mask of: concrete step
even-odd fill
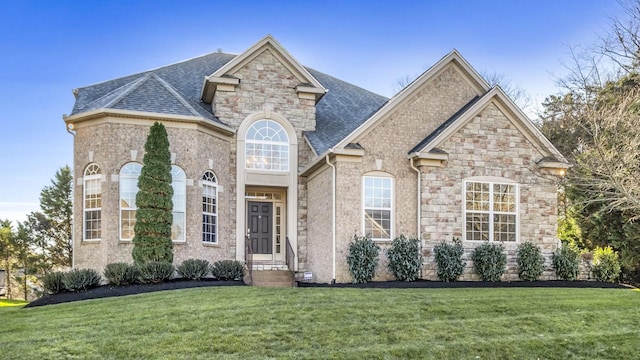
[[[252,273],[252,280],[253,282],[249,285],[261,287],[281,288],[294,287],[294,275],[292,271],[276,270],[254,270]],[[249,283],[248,275],[245,279],[245,282]]]

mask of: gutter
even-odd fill
[[[336,169],[335,165],[331,164],[329,157],[329,154],[325,155],[325,160],[327,165],[332,168],[332,224],[332,277],[331,284],[335,284],[336,280]],[[329,151],[332,152],[332,150]]]

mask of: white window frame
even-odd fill
[[[140,175],[141,174],[142,164],[135,162],[130,162],[123,165],[120,170],[119,175],[119,237],[121,241],[131,241],[134,235],[135,223],[135,217],[137,209],[135,198],[139,189],[137,182]],[[133,217],[131,233],[134,234],[129,238],[123,237],[123,211],[133,211]],[[134,200],[127,203],[127,207],[123,207],[123,181],[133,181],[135,179],[135,190],[132,194],[132,197],[128,200]],[[122,173],[128,167],[137,167],[138,173]]]
[[[362,233],[365,237],[371,235],[371,239],[375,241],[392,241],[394,237],[394,204],[395,200],[394,181],[393,177],[382,175],[372,174],[362,176],[362,208],[361,212],[362,216]],[[389,191],[390,189],[389,206],[367,206],[367,188],[366,184],[368,178],[372,180],[378,179],[390,182]],[[375,237],[366,230],[367,226],[367,210],[382,211],[389,211],[389,222],[388,237]],[[375,192],[375,188],[371,190]]]
[[[173,203],[172,216],[171,237],[174,242],[186,242],[186,174],[182,168],[176,165],[172,165],[171,168],[172,182],[173,194],[172,201]],[[176,218],[181,216],[181,221],[176,221]],[[182,231],[178,232],[181,226]]]
[[[102,174],[101,168],[95,163],[90,163],[85,169],[83,180],[83,227],[82,231],[83,241],[101,241],[101,226],[102,218],[101,214],[102,192],[101,190]],[[88,237],[87,235],[89,222],[97,223],[97,227],[92,227],[92,233],[97,233],[97,237]],[[97,214],[97,218],[88,218],[88,213]],[[88,196],[94,196],[91,198]]]
[[[202,242],[205,244],[218,244],[218,230],[219,226],[218,209],[219,205],[218,198],[218,188],[217,179],[214,172],[211,170],[207,170],[202,177]],[[212,224],[205,221],[206,217],[211,217],[214,219],[214,223]],[[209,231],[210,227],[213,227],[213,232]],[[213,241],[205,239],[208,237],[213,239]],[[213,206],[213,212],[208,211]],[[210,198],[214,201],[209,202]]]
[[[519,243],[520,235],[520,213],[519,209],[520,197],[520,187],[517,183],[506,180],[485,180],[467,179],[463,181],[463,199],[462,203],[464,217],[463,220],[463,240],[473,242],[482,242],[486,241],[493,242],[501,241],[495,239],[495,215],[510,215],[515,217],[514,228],[514,240],[511,241],[505,240],[504,243]],[[488,210],[467,209],[467,186],[472,183],[487,184],[489,189],[488,198]],[[480,239],[469,239],[467,235],[468,214],[484,214],[488,215],[488,239],[484,240]],[[494,198],[495,186],[513,186],[514,198],[513,211],[506,211],[496,210]]]
[[[262,119],[253,123],[246,132],[245,145],[245,168],[252,170],[259,170],[285,172],[289,172],[290,150],[289,137],[285,128],[276,121],[268,119]],[[250,151],[254,152],[259,151],[263,155],[256,155]],[[271,156],[277,151],[280,156],[276,157]],[[278,159],[276,167],[275,165],[274,159]],[[265,156],[264,153],[269,153],[269,156]],[[285,157],[281,157],[284,152]]]

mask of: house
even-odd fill
[[[101,270],[110,262],[130,262],[136,208],[135,199],[148,128],[157,120],[167,126],[172,156],[174,199],[172,235],[176,265],[189,258],[201,258],[212,262],[224,259],[251,260],[248,265],[257,270],[287,269],[312,276],[312,282],[347,282],[351,280],[345,258],[353,234],[368,234],[384,248],[398,235],[422,238],[424,260],[423,279],[436,279],[432,246],[459,237],[468,251],[484,241],[503,241],[511,261],[505,279],[518,277],[513,264],[517,244],[531,240],[548,255],[557,248],[557,185],[568,166],[564,158],[499,87],[491,87],[456,50],[449,53],[390,100],[300,64],[273,36],[267,36],[237,56],[217,52],[145,72],[114,79],[74,90],[75,104],[72,113],[63,119],[74,136],[74,267]],[[383,252],[377,279],[390,279]],[[474,277],[470,262],[464,279]]]

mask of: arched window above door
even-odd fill
[[[248,128],[246,135],[245,142],[245,169],[252,169],[278,171],[289,171],[289,138],[285,129],[275,121],[264,119],[257,121]]]

